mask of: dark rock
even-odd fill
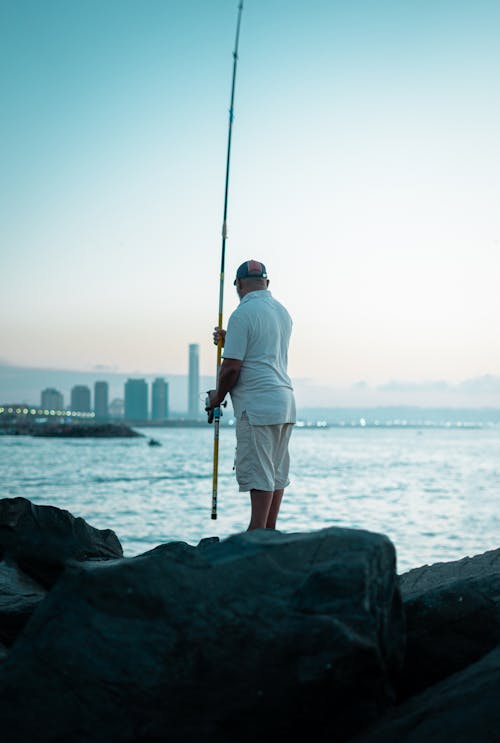
[[[0,561],[0,641],[9,647],[24,626],[36,607],[45,596],[47,592],[43,587],[22,572],[16,564],[10,564],[5,561]]]
[[[38,506],[23,498],[0,499],[0,558],[4,556],[17,563],[22,570],[44,586],[50,588],[55,582],[69,560],[104,560],[123,557],[123,552],[120,542],[113,531],[96,529],[80,518],[76,518],[67,511],[51,506]]]
[[[394,697],[391,679],[400,667],[403,651],[403,617],[395,567],[395,551],[387,537],[362,531],[334,528],[293,535],[264,529],[193,547],[181,542],[164,545],[137,558],[69,566],[29,621],[0,669],[0,713],[4,743],[63,741],[103,743],[150,742],[261,743],[314,734],[315,741],[348,740],[353,731],[375,719]],[[30,715],[25,714],[26,698],[30,705]]]
[[[385,715],[381,720],[352,739],[354,743],[436,743],[500,743],[500,707],[499,700],[500,678],[500,645],[477,662],[407,701]]]
[[[500,548],[475,557],[418,568],[400,576],[400,586],[405,610],[407,630],[407,645],[406,658],[399,685],[401,700],[418,692],[476,661],[500,643]]]
[[[33,436],[82,438],[85,437],[110,438],[115,437],[142,437],[144,434],[137,432],[129,426],[123,423],[97,423],[93,422],[85,423],[79,421],[74,423],[58,423],[32,424],[29,430],[29,434]]]
[[[219,537],[215,536],[210,537],[202,538],[198,544],[198,549],[203,549],[206,547],[214,544],[220,542],[220,541]]]
[[[479,578],[500,572],[500,548],[472,557],[466,557],[459,560],[432,564],[413,569],[399,576],[400,586],[405,595],[409,596],[422,593],[436,587],[452,583],[457,579]]]

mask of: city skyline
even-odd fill
[[[427,389],[438,405],[470,379],[499,378],[500,266],[500,150],[497,139],[500,120],[500,5],[487,0],[471,4],[425,0],[419,4],[318,2],[314,6],[254,0],[243,11],[235,104],[224,298],[224,324],[238,302],[231,280],[239,263],[251,257],[265,261],[273,295],[287,306],[294,320],[289,363],[292,380],[318,397],[363,396],[361,387],[391,397],[385,386]],[[26,3],[1,5],[0,20],[5,31],[1,50],[4,112],[0,126],[5,155],[0,175],[2,290],[0,301],[0,362],[22,367],[112,371],[141,376],[185,374],[185,347],[192,338],[199,344],[200,375],[215,376],[216,358],[210,335],[216,322],[228,105],[237,2],[181,4],[152,0],[139,4],[126,0]]]
[[[94,394],[92,399],[90,385],[76,384],[71,387],[69,397],[69,403],[65,404],[64,393],[53,387],[42,389],[40,395],[40,406],[33,401],[19,400],[2,400],[3,407],[15,407],[19,404],[24,404],[41,412],[59,415],[78,413],[92,413],[97,420],[105,420],[111,417],[122,417],[132,421],[149,420],[159,422],[169,420],[169,383],[163,377],[156,377],[150,384],[145,378],[128,378],[123,384],[123,397],[109,400],[109,381],[95,380],[93,384]]]
[[[418,383],[393,380],[380,385],[371,385],[363,380],[348,386],[321,386],[306,378],[293,380],[298,407],[325,408],[395,406],[485,408],[500,408],[500,376],[483,375],[476,378],[465,379],[456,384],[450,384],[442,380]],[[91,388],[97,380],[97,372],[81,370],[65,370],[50,368],[11,367],[0,364],[0,404],[8,403],[23,404],[39,407],[40,391],[47,387],[56,387],[62,390],[68,400],[72,386],[84,382]],[[151,375],[138,372],[123,374],[109,371],[106,376],[109,384],[109,404],[123,402],[123,387],[128,378],[145,378],[151,385],[157,377],[168,379],[170,411],[176,415],[188,414],[189,374],[171,374],[164,372],[156,372]],[[202,411],[206,391],[214,387],[214,377],[200,375],[200,386],[205,392],[200,393],[199,402]]]

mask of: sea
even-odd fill
[[[387,535],[396,547],[398,573],[428,564],[459,559],[500,547],[500,426],[367,426],[362,424],[354,426],[296,426],[291,439],[291,482],[285,493],[278,523],[280,532],[305,532],[333,526],[367,530]],[[135,556],[166,542],[180,541],[195,545],[203,538],[217,536],[222,539],[247,529],[250,511],[248,492],[239,494],[233,469],[235,441],[233,428],[221,425],[219,447],[217,518],[211,519],[213,464],[213,427],[176,427],[136,429],[143,435],[136,438],[82,439],[0,435],[0,465],[1,497],[26,497],[34,503],[57,506],[83,518],[94,527],[115,531],[127,557]],[[156,447],[149,444],[151,437],[159,443]]]

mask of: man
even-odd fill
[[[285,307],[273,298],[268,288],[269,282],[264,264],[255,260],[248,260],[238,268],[234,284],[241,302],[229,319],[227,331],[216,327],[213,335],[216,345],[220,338],[225,350],[220,368],[217,389],[209,392],[209,409],[219,407],[230,392],[236,421],[236,450],[235,469],[240,492],[251,492],[251,519],[248,529],[275,528],[284,490],[289,483],[289,440],[296,417],[294,393],[287,371],[288,349],[292,326],[292,320]]]

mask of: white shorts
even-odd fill
[[[251,425],[245,412],[242,417],[236,423],[236,438],[237,442],[235,460],[236,477],[240,492],[246,492],[252,490],[273,491],[285,488],[289,483],[289,455],[288,446],[294,423],[267,425]]]

